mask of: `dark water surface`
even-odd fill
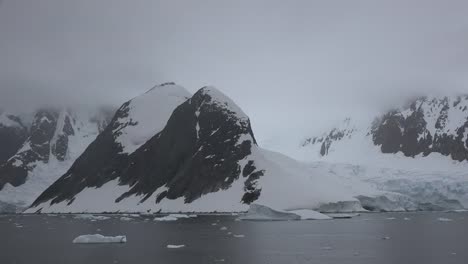
[[[185,264],[200,263],[297,263],[344,264],[348,263],[365,264],[397,264],[412,263],[431,264],[468,263],[468,213],[399,213],[395,214],[366,214],[350,219],[323,221],[263,222],[245,222],[235,221],[235,216],[202,216],[192,219],[183,219],[173,222],[155,222],[152,218],[136,217],[131,221],[122,221],[118,215],[109,220],[95,221],[76,219],[72,215],[59,216],[34,215],[30,216],[0,216],[0,264],[21,263],[47,264],[84,263],[88,264],[107,263],[181,263]],[[99,244],[87,245],[73,244],[72,240],[79,235],[96,233],[107,235],[126,235],[128,242],[124,244]],[[180,249],[167,249],[168,244],[187,246]],[[447,218],[453,221],[441,221],[437,218]],[[234,235],[244,235],[244,237],[234,237]],[[220,229],[227,226],[227,230]]]

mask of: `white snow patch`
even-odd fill
[[[116,140],[123,148],[122,153],[131,154],[152,137],[163,129],[173,112],[175,108],[187,100],[191,96],[189,92],[182,87],[174,84],[166,84],[164,85],[156,86],[146,93],[135,98],[130,101],[128,107],[129,109],[128,116],[117,120],[120,126],[114,130],[114,133],[120,133]]]

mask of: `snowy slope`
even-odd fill
[[[74,166],[77,172],[72,171],[65,175],[41,195],[27,212],[153,212],[177,212],[181,211],[214,212],[246,211],[253,202],[279,209],[293,210],[300,209],[318,209],[324,211],[358,211],[363,210],[356,196],[360,195],[375,196],[382,194],[365,183],[361,183],[351,179],[343,180],[326,172],[323,168],[313,168],[278,153],[271,152],[258,147],[250,125],[249,117],[229,98],[213,87],[203,87],[193,97],[176,108],[163,130],[144,144],[126,159],[119,159],[118,165],[108,163],[84,174],[78,173],[80,167],[79,160]],[[82,159],[89,154],[84,153]]]
[[[36,112],[32,123],[29,129],[29,136],[24,142],[22,147],[11,157],[4,163],[0,165],[0,201],[18,209],[26,207],[43,191],[68,170],[75,160],[98,134],[103,123],[107,122],[108,117],[100,113],[91,115],[80,111],[73,111],[69,109],[44,109]]]
[[[119,110],[116,118],[113,132],[116,136],[115,141],[121,145],[122,149],[121,153],[130,154],[132,153],[158,132],[163,129],[174,109],[188,99],[191,95],[186,89],[173,83],[164,83],[151,89],[144,94],[133,99],[124,104]]]

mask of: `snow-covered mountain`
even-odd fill
[[[321,136],[306,138],[298,149],[297,156],[304,160],[315,160],[318,156],[330,161],[347,161],[354,158],[362,158],[367,159],[370,154],[394,154],[413,158],[429,156],[433,154],[447,156],[451,160],[460,161],[468,161],[468,96],[455,96],[451,97],[423,97],[412,101],[406,106],[388,112],[370,121],[357,123],[348,118],[342,123]]]
[[[411,199],[413,203],[419,203],[418,209],[455,209],[468,206],[468,145],[468,96],[455,96],[451,97],[423,97],[412,101],[404,106],[386,113],[373,120],[369,120],[357,122],[349,118],[319,137],[308,137],[298,145],[297,149],[289,154],[300,160],[308,162],[313,166],[328,167],[330,171],[336,171],[337,175],[344,177],[350,176],[368,182],[381,191],[388,191],[400,193]]]
[[[0,127],[0,132],[10,136],[0,137],[1,140],[10,140],[10,149],[6,157],[0,165],[0,200],[3,205],[0,211],[16,209],[27,207],[38,195],[57,179],[66,172],[73,162],[85,149],[106,125],[109,118],[105,111],[91,114],[69,109],[51,108],[43,108],[29,115],[22,113],[22,117],[10,115],[4,116],[2,120],[3,127]],[[29,118],[33,122],[27,122]]]
[[[181,88],[172,84],[159,87],[123,105],[114,118],[110,126],[98,137],[75,163],[70,170],[43,193],[26,212],[117,212],[160,211],[167,212],[190,211],[204,212],[223,211],[245,211],[254,202],[280,209],[320,209],[324,211],[334,211],[338,207],[348,211],[363,210],[356,196],[361,194],[374,197],[381,193],[353,179],[342,181],[334,175],[324,175],[320,168],[312,168],[278,153],[271,152],[258,147],[247,115],[229,98],[214,87],[204,87],[182,103],[168,116],[157,115],[159,119],[147,119],[166,126],[154,126],[153,135],[143,142],[139,136],[132,153],[126,152],[121,142],[136,142],[131,140],[119,141],[122,116],[133,121],[136,109],[141,107],[141,112],[154,113],[169,107],[169,95],[179,94],[181,100],[185,95]],[[140,134],[143,123],[125,121],[124,124],[132,124],[132,129],[126,131],[126,137],[130,139]],[[159,98],[161,104],[144,103],[154,92]]]

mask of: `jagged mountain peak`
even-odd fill
[[[200,100],[201,98],[201,103],[208,103],[213,104],[222,109],[227,110],[229,114],[234,116],[243,121],[248,121],[249,119],[247,115],[243,111],[235,102],[215,87],[213,86],[205,86],[195,93],[192,100]]]

